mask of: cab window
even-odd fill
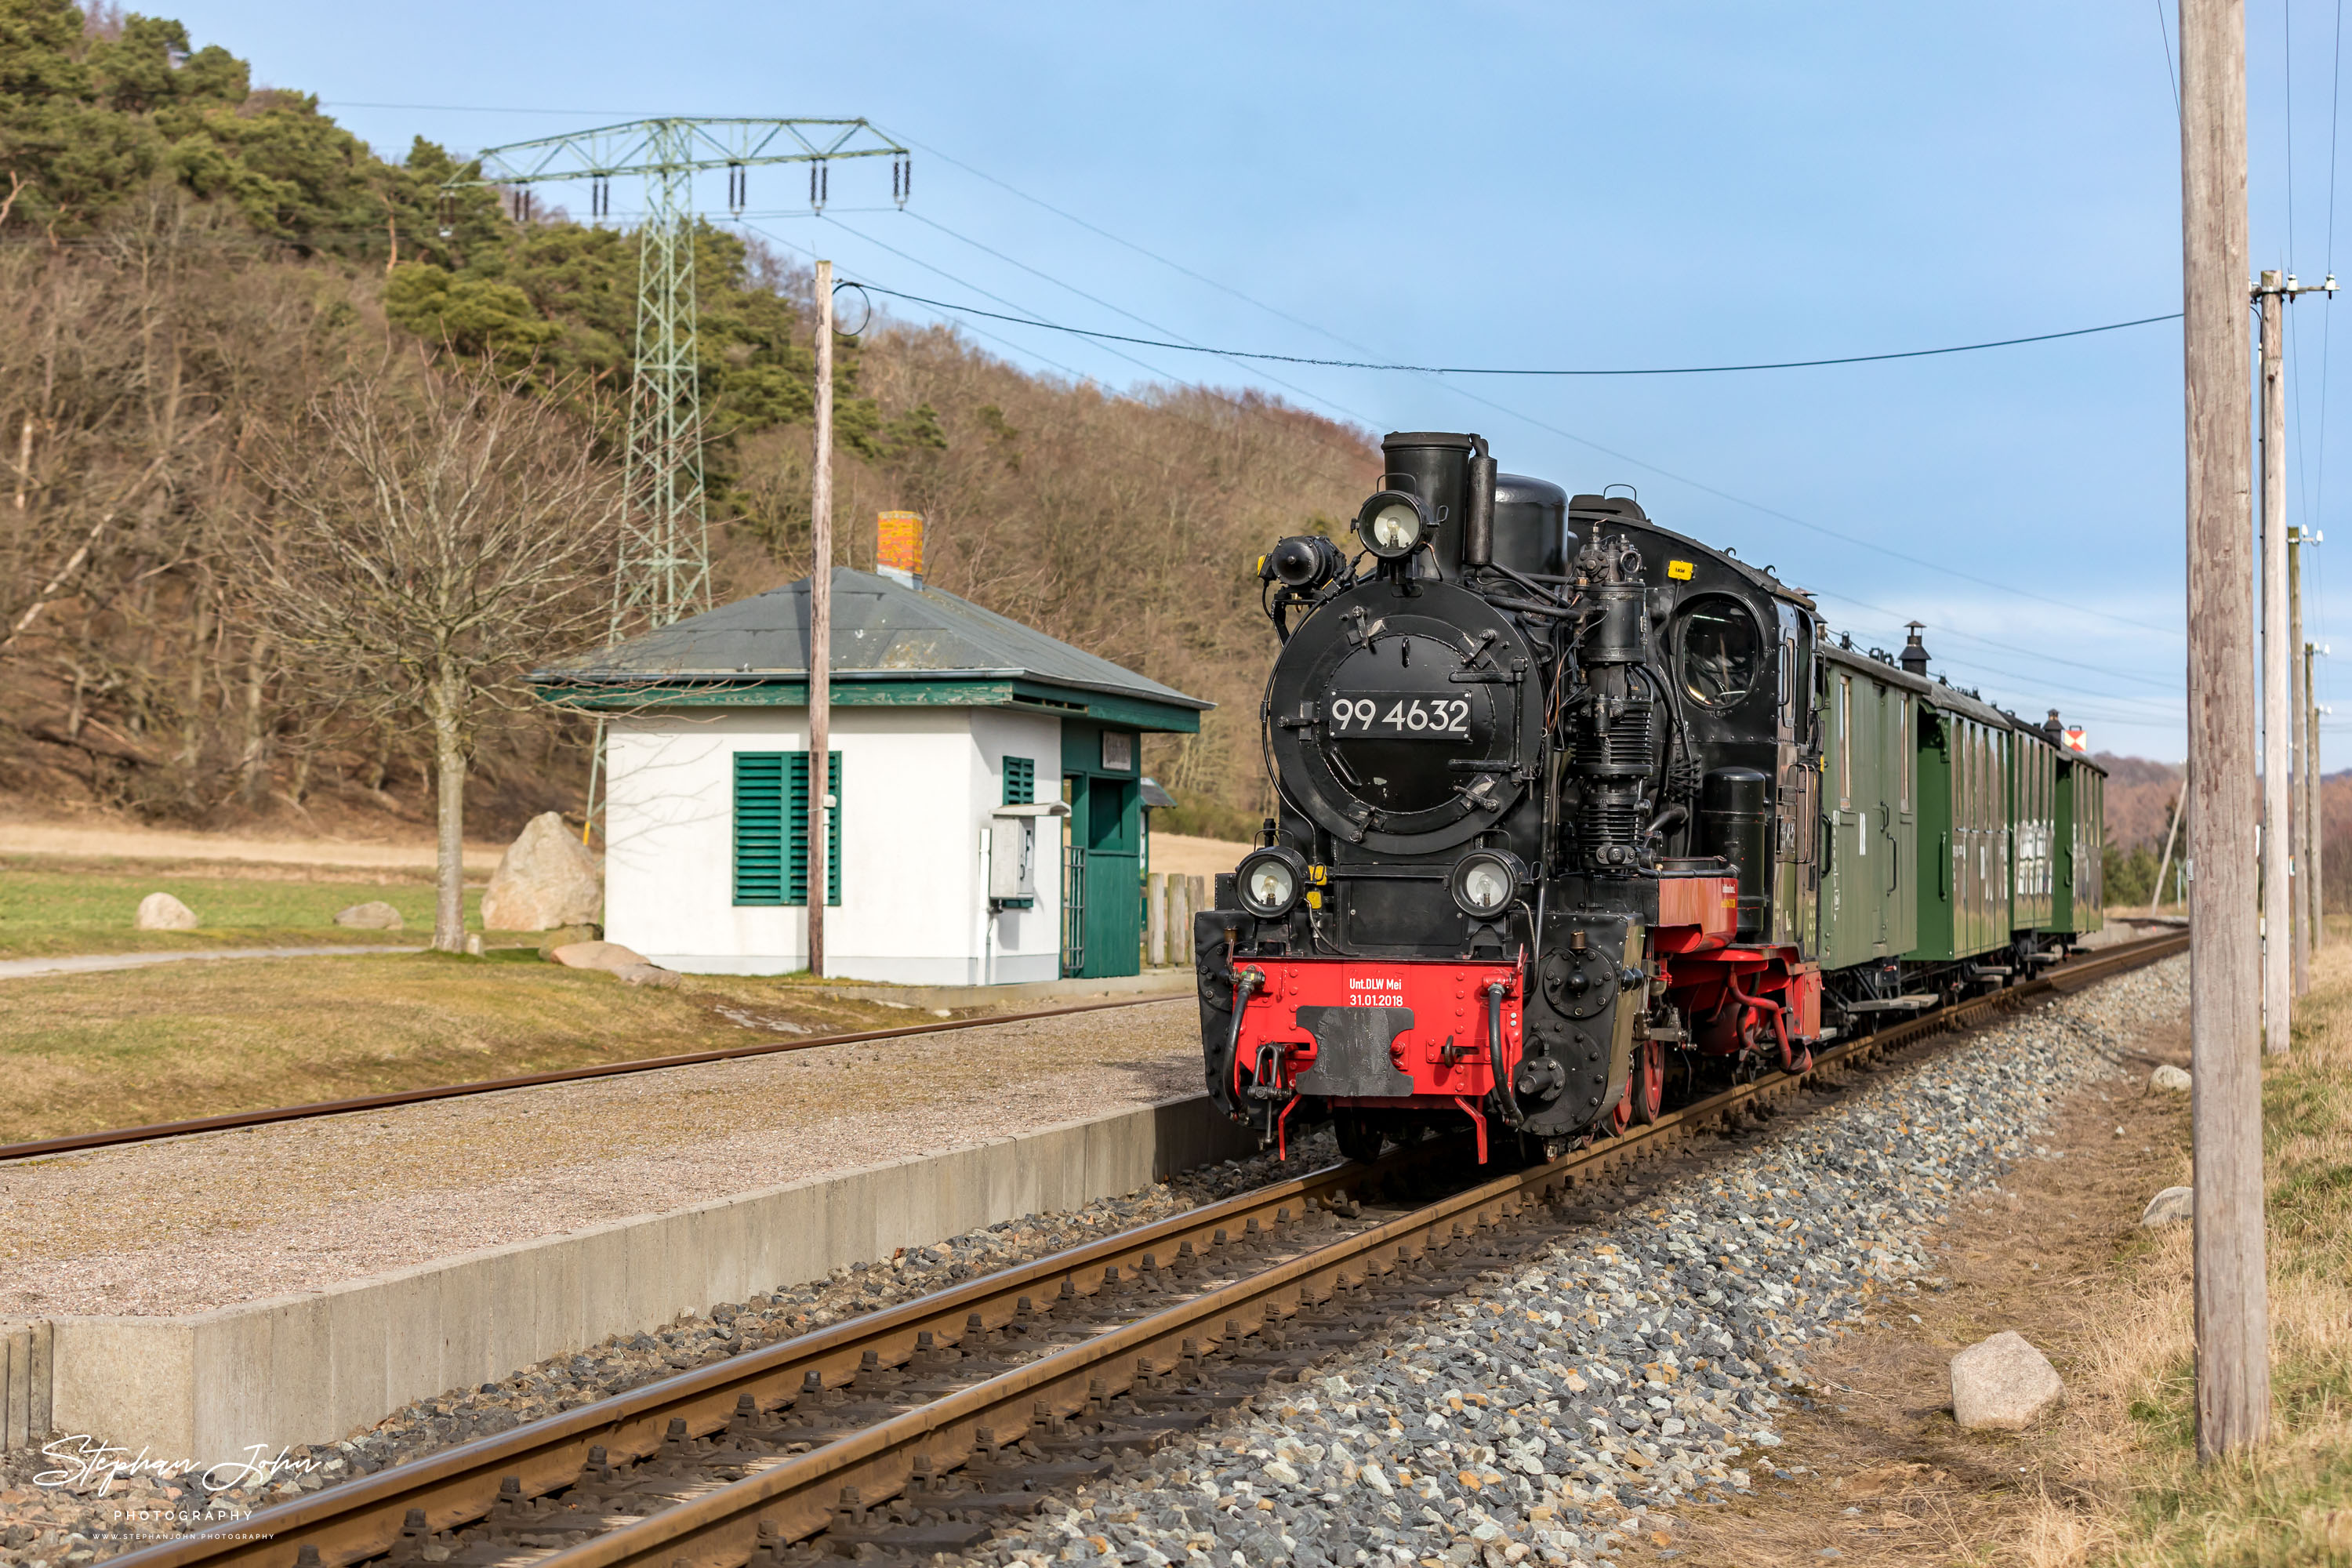
[[[1685,695],[1705,709],[1726,710],[1744,701],[1759,685],[1763,667],[1763,641],[1752,616],[1738,601],[1721,595],[1705,595],[1687,603],[1676,618],[1674,639],[1676,666]]]

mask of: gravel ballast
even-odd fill
[[[1112,1479],[974,1554],[992,1568],[1051,1563],[1256,1565],[1606,1563],[1636,1535],[1670,1551],[1672,1511],[1720,1506],[1765,1478],[1807,1473],[1775,1429],[1808,1349],[1903,1305],[1930,1274],[1924,1235],[1960,1200],[2032,1152],[2062,1096],[2107,1073],[2135,1037],[2186,1007],[2189,970],[2181,956],[1990,1026],[1958,1045],[1859,1084],[1838,1100],[1526,1258],[1509,1272],[1254,1398],[1246,1412],[1146,1458],[1122,1460]]]

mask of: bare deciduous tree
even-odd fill
[[[597,458],[590,432],[560,408],[560,396],[530,395],[493,376],[457,375],[424,366],[412,374],[364,374],[313,400],[301,430],[268,447],[257,468],[272,503],[257,530],[262,559],[254,563],[255,602],[265,626],[316,675],[339,683],[351,706],[428,739],[436,770],[438,842],[435,947],[454,952],[464,946],[462,839],[466,774],[483,719],[524,697],[519,677],[532,665],[589,641],[604,630],[617,497],[609,467]]]

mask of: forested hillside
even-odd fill
[[[338,384],[418,366],[496,365],[554,401],[616,462],[634,321],[635,237],[543,216],[518,224],[491,191],[462,196],[443,236],[438,188],[456,165],[424,141],[387,163],[296,91],[254,88],[245,62],[172,22],[42,0],[0,3],[0,789],[25,804],[97,805],[190,823],[383,812],[419,821],[430,815],[427,755],[412,732],[266,631],[249,610],[279,521],[257,466]],[[1233,833],[1262,808],[1254,714],[1270,644],[1249,566],[1270,539],[1348,511],[1378,470],[1368,435],[1254,395],[1147,388],[1130,394],[1026,375],[950,332],[877,321],[837,355],[839,526],[849,563],[871,564],[875,511],[903,507],[928,516],[932,581],[1221,705],[1196,741],[1155,742],[1146,763],[1184,799],[1183,826]],[[704,228],[697,247],[717,593],[723,601],[807,571],[813,361],[807,276],[726,230]],[[530,810],[580,807],[586,752],[563,721],[523,705],[476,740],[477,829],[493,832]]]

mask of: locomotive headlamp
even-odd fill
[[[1463,912],[1475,919],[1490,919],[1500,913],[1514,898],[1525,874],[1517,858],[1502,851],[1480,850],[1465,857],[1455,867],[1448,882],[1454,900]]]
[[[1314,535],[1287,537],[1277,543],[1266,558],[1265,571],[1272,578],[1295,590],[1306,592],[1319,588],[1338,575],[1346,563],[1339,552],[1328,539]]]
[[[1430,531],[1429,518],[1419,498],[1406,491],[1386,490],[1377,493],[1365,502],[1355,521],[1355,531],[1366,549],[1384,561],[1401,559],[1410,554],[1423,542]]]
[[[1304,858],[1287,847],[1276,846],[1255,850],[1241,860],[1235,878],[1235,890],[1244,910],[1260,920],[1280,919],[1296,907],[1307,879]]]

